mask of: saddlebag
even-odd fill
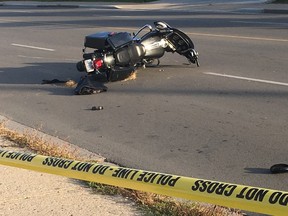
[[[99,49],[97,50],[102,50],[110,46],[114,49],[117,49],[128,44],[132,42],[133,40],[132,36],[127,32],[117,32],[119,33],[113,32],[101,32],[93,34],[92,34],[85,37],[85,39],[84,46],[90,48]]]
[[[85,37],[85,39],[84,46],[89,48],[100,49],[105,49],[105,48],[107,45],[107,39],[111,33],[112,32],[100,32],[98,33],[92,34]]]

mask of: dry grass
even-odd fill
[[[222,216],[229,215],[238,216],[243,215],[240,211],[214,205],[197,203],[195,202],[179,200],[166,196],[150,193],[138,191],[101,184],[93,182],[88,182],[89,186],[98,192],[108,195],[113,195],[117,194],[130,199],[138,204],[139,208],[143,210],[145,215],[149,215],[158,216],[156,215],[177,216],[179,215],[184,216]],[[22,134],[5,127],[5,122],[0,123],[0,136],[1,136],[17,144],[21,147],[27,147],[37,153],[43,155],[58,157],[77,160],[84,160],[76,156],[76,152],[71,152],[69,146],[58,146],[40,137],[36,130],[34,133],[28,132]]]
[[[111,195],[119,194],[130,199],[134,202],[138,204],[139,208],[145,212],[145,215],[162,216],[162,215],[169,216],[179,216],[177,215],[186,216],[243,216],[240,210],[232,209],[215,205],[209,204],[200,203],[172,198],[167,196],[150,193],[122,188],[110,186],[92,182],[88,184],[95,190],[99,193]]]
[[[73,86],[73,88],[76,87],[77,84],[78,83],[73,80],[68,80],[67,82],[66,80],[65,86],[70,87],[72,88]]]
[[[33,133],[29,132],[20,133],[13,130],[8,129],[5,125],[5,122],[1,122],[0,125],[0,135],[8,140],[12,141],[21,147],[26,147],[38,153],[38,154],[57,157],[63,157],[69,159],[76,159],[76,152],[70,151],[67,144],[67,146],[63,145],[59,146],[52,142],[50,142],[39,136],[36,130]]]
[[[123,80],[121,81],[123,82],[132,80],[136,80],[137,76],[137,72],[133,72],[130,76]]]

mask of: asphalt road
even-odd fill
[[[278,163],[288,163],[287,129],[288,85],[288,41],[287,32],[288,15],[264,14],[247,14],[235,13],[146,11],[98,10],[94,8],[70,8],[0,7],[0,114],[13,120],[67,140],[81,147],[97,153],[121,165],[148,170],[282,190],[288,191],[287,174],[272,175],[268,172],[271,165]],[[188,66],[185,58],[174,54],[167,54],[161,60],[161,66],[138,71],[136,80],[108,84],[108,92],[90,96],[75,96],[71,88],[52,85],[41,85],[42,79],[78,80],[82,74],[76,71],[75,64],[81,57],[84,36],[99,31],[133,31],[147,23],[151,24],[156,20],[163,20],[187,33],[193,40],[200,55],[201,67]],[[91,112],[91,106],[103,106],[104,110]]]

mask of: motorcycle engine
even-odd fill
[[[103,60],[106,67],[109,68],[113,67],[115,64],[115,59],[113,55],[114,54],[105,54]]]
[[[116,51],[112,53],[104,54],[103,60],[106,67],[109,68],[116,66],[132,66],[141,61],[141,60],[145,54],[145,50],[143,45],[134,43],[119,49]]]

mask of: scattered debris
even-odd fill
[[[74,90],[74,93],[77,95],[86,95],[99,93],[104,92],[106,92],[108,89],[102,82],[96,81],[94,77],[92,76],[86,75],[88,76],[81,77],[80,81],[79,82]]]
[[[55,84],[62,83],[66,83],[66,81],[58,80],[59,79],[54,79],[52,80],[42,80],[42,84]]]
[[[135,80],[137,78],[137,74],[136,73],[138,72],[133,72],[131,75],[126,78],[127,79],[122,80],[122,82],[133,80]]]
[[[66,80],[65,86],[70,87],[76,87],[77,83],[73,80],[68,80],[67,82]]]
[[[97,110],[103,110],[104,109],[103,106],[94,106],[90,109],[94,111]]]
[[[65,81],[56,79],[48,80],[42,80],[42,84],[58,84],[63,85],[69,87],[75,87],[74,92],[77,95],[86,95],[99,93],[104,92],[106,92],[108,89],[104,84],[103,82],[99,81],[96,80],[94,76],[92,76],[86,75],[80,79],[79,83],[77,83],[73,80],[69,80]]]
[[[54,80],[42,80],[42,84],[63,84],[68,87],[74,87],[78,84],[73,80],[70,80],[64,81],[56,79],[52,79]]]
[[[271,165],[270,172],[274,174],[279,173],[281,173],[288,172],[288,164],[276,164],[272,166]]]

